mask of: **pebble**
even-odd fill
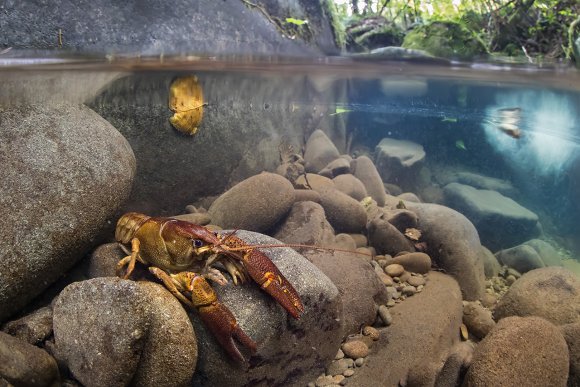
[[[417,289],[413,286],[412,286],[408,285],[410,286],[405,286],[402,290],[402,294],[406,296],[411,296],[417,292]]]
[[[392,306],[396,305],[396,301],[392,299],[388,301],[386,305],[388,306],[386,307],[394,307]]]
[[[408,284],[417,287],[425,284],[425,279],[421,276],[411,276],[407,281]]]
[[[364,357],[368,356],[369,350],[367,345],[363,341],[357,340],[352,340],[347,342],[342,345],[342,349],[345,355],[346,356],[352,359],[364,358]]]
[[[349,377],[353,375],[354,375],[355,372],[354,369],[350,368],[346,370],[343,373],[343,374],[345,377]]]
[[[392,317],[390,313],[388,308],[384,305],[380,305],[378,311],[378,313],[385,326],[390,326],[392,323],[393,318]]]
[[[318,387],[323,387],[328,386],[334,384],[334,381],[332,376],[328,375],[324,375],[319,377],[318,377],[315,382],[315,386]]]
[[[355,366],[357,367],[361,367],[364,363],[364,358],[360,357],[355,360]]]
[[[385,259],[380,259],[377,261],[380,266],[380,267],[385,268],[383,267],[387,266],[387,262],[389,262]]]
[[[491,308],[495,305],[497,301],[497,297],[496,296],[492,294],[486,293],[482,298],[481,302],[483,303],[481,304],[487,308]]]
[[[506,278],[506,282],[508,286],[510,286],[518,279],[515,276],[510,274]]]
[[[399,278],[401,282],[406,282],[411,278],[411,274],[408,272],[403,272],[405,273],[401,274]]]
[[[333,378],[333,382],[336,384],[341,384],[345,377],[345,376],[341,374],[339,375],[335,375]]]
[[[344,374],[342,373],[349,368],[353,368],[354,366],[354,360],[349,358],[345,358],[338,360],[331,363],[327,368],[327,374],[332,376],[340,374]]]
[[[404,272],[404,268],[402,265],[398,264],[390,264],[385,267],[385,273],[392,277],[397,277],[401,276]]]
[[[368,336],[374,341],[378,340],[380,336],[380,334],[379,330],[371,326],[365,326],[363,329],[363,335]]]
[[[339,349],[334,359],[335,360],[339,360],[345,357],[345,356],[344,352],[340,349]]]

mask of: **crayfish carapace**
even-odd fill
[[[298,293],[270,259],[255,246],[249,245],[232,233],[221,235],[201,226],[170,218],[152,217],[137,213],[127,213],[120,218],[116,226],[115,239],[122,244],[131,246],[131,254],[120,260],[117,266],[117,274],[126,279],[131,275],[137,261],[149,266],[149,271],[162,281],[169,291],[183,303],[198,310],[200,317],[226,351],[235,359],[242,361],[245,359],[234,341],[234,338],[251,352],[256,352],[256,344],[239,326],[232,312],[218,300],[216,294],[206,279],[223,285],[228,281],[221,272],[211,265],[217,261],[221,262],[236,284],[251,278],[258,284],[295,318],[299,318],[304,309]]]

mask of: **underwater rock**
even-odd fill
[[[427,247],[426,252],[437,265],[455,278],[460,286],[465,300],[471,301],[479,299],[483,296],[485,289],[485,280],[483,262],[483,255],[478,235],[474,227],[465,216],[447,207],[435,204],[407,202],[407,207],[418,215],[419,221],[418,227],[422,232],[421,240],[425,242]]]
[[[530,385],[530,380],[536,386],[558,386],[565,387],[568,376],[569,362],[568,348],[562,334],[555,325],[539,317],[508,317],[498,322],[496,326],[476,348],[473,357],[473,361],[466,374],[464,386],[518,386]]]
[[[379,216],[370,221],[367,226],[369,244],[375,248],[379,254],[386,254],[395,255],[401,251],[414,252],[415,250],[412,242],[405,237],[400,231],[383,217]]]
[[[530,246],[537,252],[545,266],[562,266],[562,262],[560,256],[556,250],[548,242],[538,239],[531,239],[523,244]]]
[[[325,133],[322,130],[318,129],[311,134],[306,143],[304,153],[305,167],[307,172],[317,173],[322,170],[331,162],[339,158],[340,154],[337,148]]]
[[[409,201],[417,203],[421,203],[422,202],[420,198],[418,196],[411,192],[407,192],[396,195],[398,196],[396,197],[404,201]]]
[[[395,209],[391,210],[383,209],[384,217],[387,221],[398,229],[401,233],[405,233],[406,230],[410,228],[417,228],[418,223],[418,219],[416,214],[410,210],[402,209]]]
[[[480,189],[495,191],[513,199],[518,196],[518,191],[509,181],[469,172],[457,172],[448,183],[455,182],[471,186],[475,188]]]
[[[576,387],[580,386],[580,322],[563,325],[560,329],[567,343],[569,351],[570,365],[569,372],[568,387]]]
[[[421,168],[423,165],[425,157],[425,152],[422,145],[403,140],[397,140],[389,138],[383,138],[376,147],[375,151],[376,156],[375,160],[378,172],[383,181],[396,184],[406,190],[413,190]]]
[[[135,159],[129,144],[109,123],[85,106],[62,103],[57,105],[20,105],[4,109],[0,114],[0,141],[2,148],[0,155],[2,187],[0,193],[0,212],[4,215],[0,230],[2,265],[0,269],[0,323],[42,292],[75,264],[93,246],[96,237],[111,227],[114,214],[129,195],[135,171]]]
[[[301,244],[325,247],[331,246],[334,242],[334,231],[332,227],[326,219],[324,210],[320,204],[308,201],[294,203],[288,215],[282,224],[276,228],[273,237],[285,243],[294,244]],[[300,252],[302,248],[295,248]]]
[[[474,350],[474,345],[470,342],[461,342],[452,347],[445,363],[437,376],[434,387],[443,387],[460,386],[462,382],[463,376],[471,364]]]
[[[431,258],[427,254],[420,252],[414,252],[397,256],[390,260],[389,259],[389,264],[399,264],[403,266],[406,271],[415,273],[424,274],[428,273],[431,268]]]
[[[501,269],[501,265],[495,255],[488,249],[484,246],[482,246],[482,254],[484,266],[484,271],[486,279],[487,278],[497,277]]]
[[[334,184],[332,180],[326,177],[316,174],[310,173],[305,174],[307,175],[302,175],[297,178],[295,182],[295,187],[299,189],[308,189],[320,192],[321,191],[328,188],[334,188]]]
[[[122,251],[118,242],[113,242],[98,246],[90,255],[88,268],[86,273],[89,278],[108,277],[116,277],[116,268],[119,261],[127,255],[127,254]],[[135,268],[138,269],[139,265]]]
[[[276,174],[264,172],[253,176],[237,184],[216,199],[210,207],[208,211],[213,223],[223,228],[242,229],[252,231],[266,231],[286,215],[292,206],[295,199],[293,186],[288,180]]]
[[[302,201],[309,201],[317,203],[320,203],[320,196],[319,192],[313,190],[305,189],[295,189],[295,203]]]
[[[352,174],[344,174],[333,178],[334,185],[338,190],[359,201],[363,199],[368,196],[366,189],[363,183]]]
[[[77,380],[86,386],[116,385],[133,383],[145,386],[172,385],[186,385],[192,377],[197,359],[196,337],[189,319],[179,301],[160,285],[150,282],[137,282],[115,278],[97,278],[74,283],[66,287],[54,302],[53,318],[55,356],[68,367]]]
[[[52,333],[52,308],[48,306],[36,310],[33,312],[16,320],[11,321],[5,324],[1,330],[19,339],[34,345],[41,345]]]
[[[236,364],[231,360],[207,330],[195,312],[191,314],[198,341],[199,357],[192,385],[214,386],[271,385],[305,385],[316,378],[332,360],[340,347],[344,323],[342,316],[342,302],[338,291],[329,278],[302,256],[290,248],[263,249],[298,292],[305,306],[305,311],[298,321],[293,319],[269,296],[255,284],[250,283],[240,286],[213,286],[219,298],[233,313],[244,331],[258,343],[258,350],[245,365]],[[239,230],[236,235],[251,244],[280,244],[281,242],[265,235]]]
[[[350,160],[340,157],[330,162],[326,167],[319,171],[319,174],[326,177],[331,178],[331,179],[338,176],[350,173]]]
[[[356,200],[336,189],[326,189],[321,192],[321,199],[320,203],[324,209],[326,217],[336,232],[355,233],[360,232],[365,228],[367,217],[364,207]]]
[[[477,302],[465,302],[463,308],[463,322],[467,327],[469,332],[479,339],[483,339],[491,330],[495,326],[495,322],[490,311]]]
[[[457,183],[450,183],[444,187],[445,203],[450,207],[464,214],[475,226],[484,245],[493,251],[502,248],[512,247],[539,235],[540,228],[537,215],[531,211],[523,207],[513,200],[504,196],[497,192],[488,190],[479,190],[470,186]]]
[[[55,386],[60,382],[58,366],[56,360],[44,350],[12,336],[4,332],[0,332],[0,385],[7,386],[28,386],[32,387]],[[7,384],[1,383],[4,381],[8,382]]]
[[[573,273],[566,269],[558,267],[547,267],[533,270],[526,273],[515,282],[501,299],[494,310],[494,315],[497,320],[511,316],[536,316],[544,318],[557,325],[580,322],[580,279]]]
[[[462,309],[461,292],[457,283],[452,277],[438,272],[430,272],[429,281],[422,291],[389,309],[394,322],[389,326],[381,330],[380,338],[373,346],[372,351],[365,359],[365,366],[359,369],[349,378],[348,385],[357,386],[375,386],[379,380],[381,385],[390,386],[398,386],[400,380],[406,379],[408,373],[415,365],[430,362],[442,364],[452,346],[459,342],[459,330],[462,320]],[[433,381],[436,373],[432,377]]]
[[[191,213],[179,215],[171,216],[172,218],[188,222],[195,224],[204,226],[211,223],[211,218],[208,213],[198,212],[196,213]]]
[[[534,269],[540,268],[545,266],[541,258],[536,251],[532,247],[524,244],[507,249],[498,251],[495,255],[498,261],[505,265],[514,269],[523,274],[524,273]]]
[[[385,203],[385,196],[386,194],[383,182],[380,175],[371,159],[366,156],[361,156],[351,161],[351,168],[353,175],[363,183],[369,196],[370,196],[376,201],[378,206],[382,207]]]
[[[332,252],[320,250],[303,251],[304,256],[329,278],[339,291],[342,301],[341,323],[343,327],[342,338],[350,334],[358,333],[362,325],[372,325],[376,318],[379,305],[384,304],[388,301],[388,295],[385,287],[380,281],[371,264],[355,254],[343,252]]]

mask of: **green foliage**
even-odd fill
[[[308,22],[307,20],[303,20],[290,17],[289,17],[285,19],[286,23],[289,23],[299,26],[309,23]]]
[[[382,16],[395,25],[404,30],[436,22],[453,22],[458,24],[490,52],[499,52],[503,54],[527,56],[529,60],[540,58],[571,58],[573,50],[572,43],[580,34],[580,24],[573,24],[580,14],[580,1],[576,0],[463,0],[459,1],[453,0],[348,0],[346,4],[342,2],[336,8],[342,23],[347,27],[362,18]],[[356,2],[358,7],[358,13],[353,14],[351,5]]]

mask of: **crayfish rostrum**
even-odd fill
[[[270,259],[257,246],[249,245],[232,233],[221,235],[202,226],[170,218],[152,217],[134,212],[123,215],[119,220],[116,227],[115,238],[120,244],[131,246],[131,254],[119,261],[116,273],[126,279],[131,275],[137,261],[149,266],[149,271],[162,281],[169,291],[183,303],[198,310],[203,321],[226,351],[235,359],[242,361],[245,359],[234,341],[234,338],[251,352],[256,352],[256,344],[239,326],[231,311],[217,299],[216,294],[206,279],[223,285],[228,281],[221,272],[211,265],[219,260],[232,277],[235,284],[246,281],[249,277],[258,284],[295,318],[299,318],[304,309],[298,293]]]

